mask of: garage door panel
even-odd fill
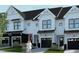
[[[68,41],[68,49],[79,49],[79,41]]]
[[[41,39],[41,46],[42,48],[46,48],[51,47],[52,40],[45,40]]]

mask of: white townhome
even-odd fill
[[[11,7],[7,10],[6,14],[7,12],[7,19],[9,22],[7,26],[6,33],[3,35],[5,39],[3,40],[2,41],[2,45],[5,46],[9,46],[20,45],[22,43],[26,43],[29,38],[35,46],[41,48],[51,47],[53,43],[54,44],[58,44],[60,47],[64,46],[64,49],[78,49],[79,47],[79,6],[78,6],[62,7],[45,9],[41,9],[29,11],[22,12],[15,8],[16,7],[10,6]]]

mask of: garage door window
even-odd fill
[[[75,39],[74,38],[70,38],[70,39],[67,40],[69,41],[75,41]]]
[[[69,38],[68,41],[79,41],[79,38]]]

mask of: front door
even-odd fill
[[[63,46],[64,44],[64,37],[60,37],[60,41],[59,39],[60,43],[60,46]]]
[[[65,46],[64,45],[64,36],[62,35],[57,35],[57,40],[58,48]]]

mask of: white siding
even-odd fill
[[[14,22],[13,21],[9,21],[8,30],[5,31],[17,31],[24,30],[24,21],[23,20],[19,20],[21,21],[21,25],[20,29],[16,30],[14,30]]]
[[[34,44],[34,35],[37,35],[38,30],[38,26],[35,25],[39,22],[38,21],[26,20],[24,20],[24,29],[23,33],[28,34],[32,34],[32,41]],[[28,26],[28,24],[29,24],[29,25]]]
[[[69,29],[68,23],[69,25],[69,19],[79,18],[79,9],[77,7],[73,7],[67,12],[69,13],[66,13],[65,17],[64,15],[65,25],[65,30],[77,30],[75,29]],[[79,30],[79,28],[76,29]]]
[[[25,20],[24,23],[24,29],[25,27],[24,33],[29,34],[37,34],[38,28],[36,25],[37,21],[27,20]],[[27,24],[30,23],[29,25]]]
[[[19,13],[12,7],[10,7],[7,11],[7,18],[8,20],[19,19],[23,19],[23,17],[19,14],[21,13]]]
[[[56,27],[56,30],[55,31],[56,35],[64,35],[64,20],[62,19],[58,19],[60,20],[56,20],[56,25],[55,23]],[[61,23],[61,24],[60,25],[60,23]]]
[[[12,7],[10,7],[7,12],[7,19],[9,23],[8,28],[9,29],[5,31],[15,31],[24,30],[24,21],[22,20],[24,20],[22,16]],[[20,19],[21,23],[21,26],[19,30],[14,30],[14,26],[13,21],[10,20],[14,20],[12,19]]]
[[[70,38],[79,38],[79,33],[66,33],[65,36],[64,44],[67,44],[67,39]]]
[[[56,43],[54,39],[55,39],[55,34],[53,33],[43,33],[39,34],[39,40],[41,44],[41,38],[51,38],[52,39],[52,43]]]
[[[51,29],[43,29],[45,30],[49,30],[53,29],[54,31],[55,27],[55,18],[54,14],[50,12],[50,11],[46,9],[46,10],[43,11],[38,18],[39,20],[39,30],[43,30],[42,27],[42,22],[43,20],[47,20],[50,19],[52,24],[51,25]]]

